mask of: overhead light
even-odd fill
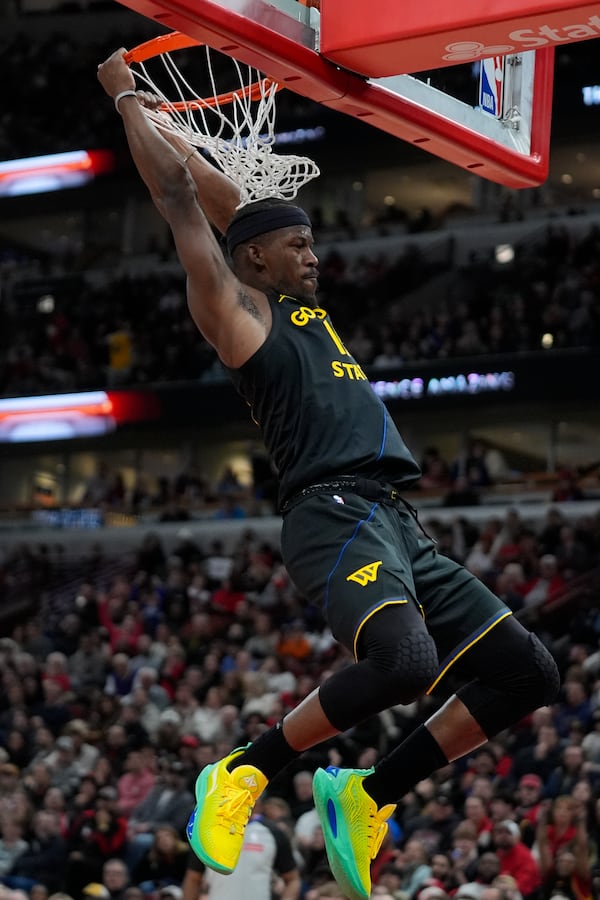
[[[544,333],[541,339],[541,346],[545,349],[551,349],[554,343],[554,336],[550,333]]]
[[[568,185],[572,184],[573,180],[573,179],[572,175],[568,173],[563,173],[565,174],[562,174],[560,179],[562,183]]]
[[[498,244],[495,248],[495,259],[498,264],[506,264],[513,261],[515,255],[513,246],[510,244]]]

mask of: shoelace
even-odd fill
[[[396,808],[392,805],[386,805],[369,816],[368,831],[368,850],[370,859],[374,860],[379,851],[388,829],[388,825],[387,820]]]
[[[250,791],[240,788],[234,784],[224,784],[223,789],[225,796],[220,802],[217,811],[217,817],[222,821],[218,823],[227,828],[230,834],[242,834],[253,811],[254,803]]]

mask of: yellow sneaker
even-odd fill
[[[362,785],[365,777],[372,773],[373,769],[341,769],[331,766],[326,769],[319,769],[314,773],[313,790],[315,804],[321,823],[329,862],[333,876],[350,900],[367,900],[371,892],[370,863],[377,855],[388,829],[387,821],[394,813],[396,805],[390,804],[378,809],[374,800],[367,794]]]
[[[240,765],[230,772],[227,767],[234,759],[242,754],[245,748],[239,748],[218,762],[205,767],[198,777],[195,788],[196,806],[187,824],[187,835],[189,843],[197,856],[206,866],[222,874],[230,874],[237,864],[243,843],[245,830],[256,801],[268,783],[266,777],[254,766]]]

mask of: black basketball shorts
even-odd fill
[[[284,516],[282,532],[282,554],[288,573],[303,596],[321,608],[335,638],[358,658],[358,641],[365,622],[381,607],[396,605],[406,633],[425,627],[436,643],[440,668],[431,690],[464,652],[511,612],[490,590],[465,568],[437,552],[435,545],[421,530],[413,514],[402,505],[374,502],[352,493],[320,494],[310,496],[295,506]]]

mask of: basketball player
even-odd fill
[[[371,892],[370,863],[377,853],[398,800],[419,780],[485,743],[537,707],[552,703],[560,686],[556,664],[539,640],[512,617],[511,611],[467,570],[437,553],[434,543],[421,531],[414,512],[401,495],[419,479],[419,469],[382,402],[375,395],[359,363],[352,358],[317,299],[318,272],[310,221],[302,208],[279,200],[254,202],[238,210],[239,188],[179,138],[165,139],[145,116],[121,48],[99,67],[98,78],[121,114],[132,157],[160,213],[170,226],[187,279],[188,305],[197,327],[215,349],[241,395],[247,400],[278,472],[283,519],[282,550],[288,573],[308,600],[320,604],[336,638],[354,654],[355,663],[334,674],[277,724],[249,745],[204,768],[196,783],[197,806],[187,828],[191,845],[206,867],[231,874],[238,860],[253,805],[272,777],[307,749],[392,706],[409,703],[438,686],[449,670],[464,682],[453,696],[373,769],[320,769],[314,775],[313,788],[332,872],[350,900],[366,900]],[[229,264],[210,226],[210,222],[225,235]]]

